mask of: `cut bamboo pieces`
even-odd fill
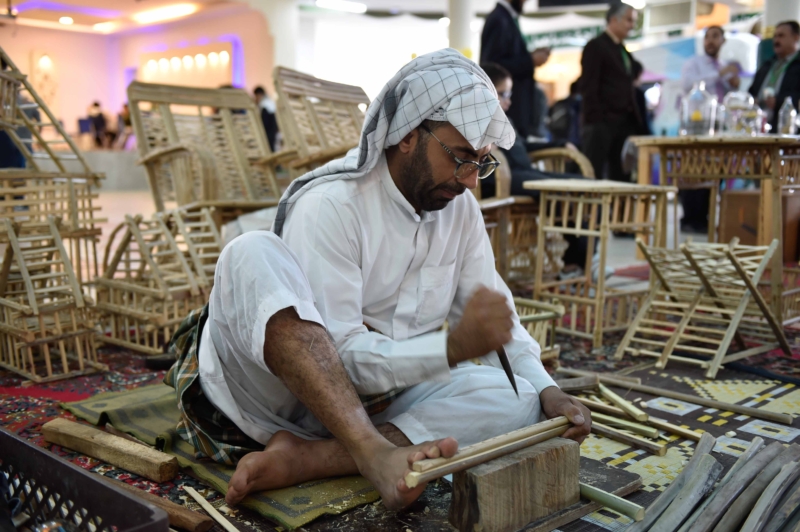
[[[788,425],[791,425],[794,419],[793,415],[770,412],[765,410],[712,400],[698,396],[673,391],[668,389],[630,383],[612,385],[614,386],[651,395],[658,397],[665,397],[679,400],[724,411],[728,411],[756,418],[775,422]]]
[[[592,417],[593,422],[600,422],[609,426],[622,429],[653,439],[659,438],[659,430],[656,428],[650,427],[637,423],[613,417],[599,413],[594,413]]]
[[[556,369],[556,373],[574,377],[590,377],[597,376],[600,382],[602,383],[615,385],[620,383],[631,384],[641,384],[641,379],[637,377],[633,377],[616,374],[598,373],[584,370],[580,370],[569,368],[560,367]]]
[[[661,445],[633,435],[621,432],[601,423],[593,421],[591,429],[595,433],[611,439],[637,447],[648,451],[658,456],[664,456],[667,450],[665,445]]]
[[[612,391],[603,384],[599,384],[599,388],[600,394],[635,420],[644,422],[648,420],[648,414],[636,407],[630,402],[624,399]]]
[[[598,412],[603,414],[625,418],[626,416],[625,412],[618,408],[599,401],[577,397],[573,397],[594,412]]]
[[[650,417],[647,422],[654,427],[678,436],[695,441],[700,441],[701,436],[702,434],[690,429],[685,428],[669,423],[662,419]]]
[[[557,385],[562,391],[567,393],[571,392],[580,391],[597,388],[600,382],[598,376],[588,376],[584,377],[581,377],[561,380],[557,381]]]
[[[706,494],[712,490],[723,469],[722,465],[709,454],[705,454],[701,459],[691,475],[685,481],[681,489],[671,503],[651,528],[651,532],[674,532],[692,512]]]
[[[775,508],[780,501],[784,492],[790,488],[797,479],[800,474],[800,464],[796,461],[792,461],[783,466],[778,474],[770,483],[760,496],[741,529],[741,532],[759,532],[763,529]]]
[[[455,472],[463,470],[532,445],[561,435],[569,428],[569,422],[566,417],[561,416],[463,448],[452,457],[423,460],[413,463],[412,470],[406,475],[405,480],[408,487],[412,488],[416,486]]]
[[[759,497],[778,474],[783,466],[800,458],[800,445],[793,444],[786,448],[773,460],[763,468],[755,478],[737,498],[735,503],[730,506],[714,529],[715,532],[735,532],[740,530],[741,525],[753,508]]]
[[[711,532],[720,520],[725,512],[751,483],[756,476],[782,452],[784,448],[782,444],[774,442],[755,455],[735,474],[729,480],[726,484],[711,494],[710,501],[698,516],[691,528],[691,532]]]
[[[636,522],[642,521],[645,516],[645,509],[641,506],[626,500],[626,499],[604,491],[584,483],[580,483],[580,495],[584,498],[600,504],[616,512],[626,516],[632,519]]]
[[[800,480],[798,480],[788,489],[785,496],[779,503],[776,510],[772,515],[764,528],[764,532],[777,532],[786,524],[793,514],[800,515]]]
[[[220,514],[206,499],[190,486],[184,484],[183,489],[222,527],[228,532],[239,532],[237,528],[230,523],[230,521]]]
[[[757,453],[764,447],[764,442],[762,438],[756,436],[745,451],[741,454],[737,460],[718,484],[715,489],[720,489],[725,486],[736,473]],[[712,499],[709,495],[684,523],[678,532],[691,532],[693,524],[698,517],[705,509]]]
[[[634,524],[625,531],[628,532],[645,532],[651,527],[671,503],[681,490],[685,482],[693,473],[703,456],[708,455],[711,451],[716,443],[716,439],[708,433],[704,433],[695,448],[694,454],[682,471],[648,508],[644,520]]]

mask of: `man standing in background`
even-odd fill
[[[798,61],[798,48],[800,41],[800,26],[797,21],[785,21],[776,25],[773,37],[774,58],[764,63],[757,71],[749,91],[763,109],[767,109],[770,125],[776,130],[779,109],[784,102],[786,97],[791,97],[793,105],[797,108],[800,97],[800,61]]]
[[[535,88],[534,73],[535,67],[545,63],[549,57],[549,50],[543,49],[528,52],[526,43],[519,26],[519,16],[522,12],[525,0],[498,0],[496,7],[486,18],[481,37],[481,50],[480,63],[495,63],[501,65],[512,74],[514,89],[514,97],[507,114],[523,139],[535,134],[531,129],[535,96]]]
[[[607,13],[607,26],[604,32],[587,43],[582,56],[581,90],[583,98],[584,125],[582,146],[584,154],[590,159],[598,180],[604,177],[619,181],[630,181],[630,175],[623,172],[621,158],[622,148],[627,137],[636,134],[643,119],[637,111],[633,83],[633,58],[622,43],[637,22],[637,11],[625,3],[613,3]]]
[[[276,115],[276,104],[266,93],[265,89],[261,86],[257,86],[254,90],[254,99],[259,108],[261,117],[263,123],[270,148],[274,154],[277,150],[277,137],[279,130]]]
[[[681,77],[683,93],[687,94],[691,91],[694,84],[700,82],[705,82],[706,91],[717,96],[720,103],[727,92],[738,89],[740,85],[740,65],[734,61],[724,66],[719,60],[719,53],[725,41],[724,29],[717,25],[706,28],[703,43],[705,54],[689,58],[684,64]]]

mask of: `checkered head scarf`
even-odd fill
[[[503,148],[510,148],[514,143],[515,133],[499,103],[493,83],[479,66],[456,50],[448,48],[417,57],[402,68],[385,86],[367,110],[359,144],[348,152],[344,158],[334,160],[294,180],[281,198],[272,230],[280,236],[287,215],[293,204],[304,192],[313,187],[336,179],[355,179],[364,176],[375,168],[383,151],[389,147],[399,144],[402,139],[425,120],[446,121],[453,125],[475,149],[479,150],[493,143]]]

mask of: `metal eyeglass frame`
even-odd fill
[[[477,170],[478,174],[478,179],[484,179],[488,177],[502,164],[490,153],[486,156],[491,159],[485,163],[481,163],[473,161],[464,160],[456,156],[449,147],[448,147],[426,126],[421,124],[420,127],[434,138],[442,147],[454,160],[457,164],[454,170],[454,175],[458,181],[465,179],[475,171]],[[467,173],[464,177],[459,177],[458,172],[461,167],[466,164],[470,164],[477,168]],[[490,168],[487,174],[483,176],[480,175],[483,168]]]

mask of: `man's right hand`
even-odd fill
[[[513,313],[504,294],[490,290],[485,287],[480,287],[475,293],[465,307],[462,318],[458,326],[449,335],[447,343],[447,356],[449,365],[453,366],[460,362],[483,356],[507,343],[512,339],[511,330],[513,326]]]

